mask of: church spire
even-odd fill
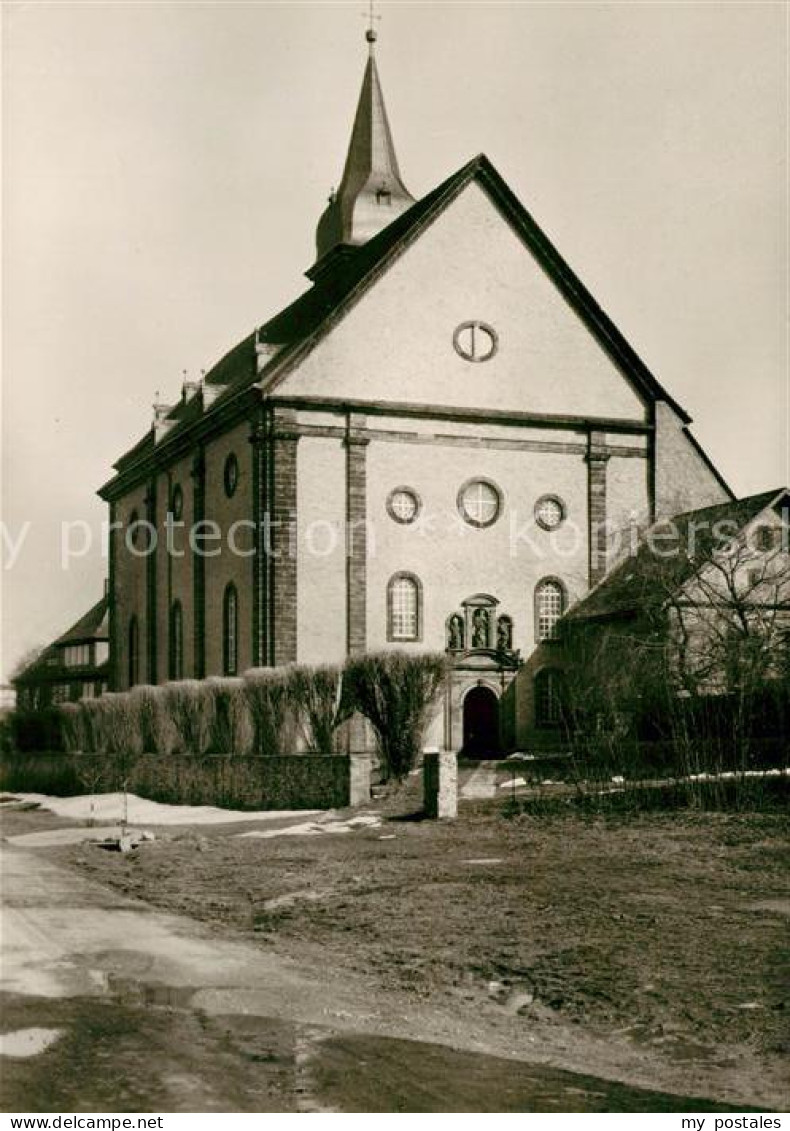
[[[375,57],[376,33],[371,12],[370,23],[365,35],[369,51],[342,180],[320,220],[317,229],[317,256],[319,261],[339,245],[354,246],[364,244],[415,202],[402,181],[383,98]]]

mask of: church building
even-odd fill
[[[568,607],[606,576],[613,532],[669,514],[726,502],[734,496],[690,433],[690,417],[654,377],[484,154],[475,157],[419,200],[412,197],[400,172],[377,69],[373,30],[343,176],[317,226],[316,256],[305,292],[229,351],[198,383],[185,383],[179,403],[155,406],[152,427],[115,465],[115,476],[99,491],[110,507],[110,676],[113,689],[275,665],[337,663],[349,655],[391,648],[447,651],[454,670],[431,740],[447,748],[484,752],[525,744],[540,724],[539,696],[505,692]]]

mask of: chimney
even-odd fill
[[[183,372],[182,393],[182,399],[186,402],[190,401],[194,396],[200,392],[202,385],[202,379],[196,380],[192,380],[188,378],[186,369]]]
[[[174,406],[161,403],[157,401],[153,406],[153,421],[154,437],[155,443],[159,443],[163,439],[173,426],[175,422],[167,419],[169,414]]]

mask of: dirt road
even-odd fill
[[[192,919],[157,911],[28,849],[4,848],[1,859],[4,903],[2,947],[3,1030],[8,1038],[0,1084],[3,1111],[633,1111],[734,1110],[703,1099],[670,1096],[482,1052],[470,1035],[453,1028],[453,1018],[408,1007],[397,995],[390,998],[359,978],[322,969],[307,971],[251,943],[231,940]]]

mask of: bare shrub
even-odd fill
[[[70,754],[80,753],[85,750],[85,729],[83,716],[78,703],[63,705],[60,709],[62,726],[61,731],[65,751]]]
[[[214,708],[214,698],[205,681],[191,680],[183,680],[163,685],[163,697],[164,705],[174,730],[175,739],[174,751],[198,755],[205,754],[209,747],[212,732]]]
[[[385,777],[403,780],[414,765],[422,745],[430,711],[443,687],[446,671],[445,656],[439,653],[408,654],[404,652],[390,651],[365,655],[348,661],[344,674],[343,696],[345,713],[357,710],[369,720],[375,732]]]
[[[97,705],[97,715],[102,743],[100,750],[107,753],[124,755],[143,753],[142,732],[137,705],[128,693],[107,693],[94,701]]]
[[[325,665],[314,667],[300,666],[290,669],[287,674],[287,691],[307,750],[315,754],[330,755],[335,752],[335,731],[342,718],[340,708],[341,668]]]
[[[254,728],[254,750],[257,755],[280,756],[293,753],[296,747],[299,727],[292,694],[289,689],[290,670],[257,668],[244,673],[245,690]]]
[[[128,694],[139,724],[141,736],[141,745],[144,752],[165,755],[171,754],[178,744],[178,735],[166,701],[165,690],[162,686],[146,685],[137,685]]]
[[[210,747],[214,753],[245,755],[251,753],[254,743],[254,727],[244,679],[240,677],[209,677],[207,684],[214,701]]]
[[[568,693],[571,744],[582,757],[588,780],[595,765],[630,779],[677,778],[690,806],[754,804],[756,791],[750,772],[766,763],[774,737],[777,750],[790,703],[788,672],[790,616],[790,559],[782,548],[758,554],[742,533],[722,540],[714,523],[710,529],[700,523],[684,544],[684,552],[667,556],[647,540],[607,581],[592,615],[571,611],[560,625]],[[682,533],[690,531],[691,514],[673,520]]]
[[[81,701],[76,705],[80,716],[83,735],[83,753],[98,753],[103,750],[102,739],[102,722],[100,700],[95,699]]]

